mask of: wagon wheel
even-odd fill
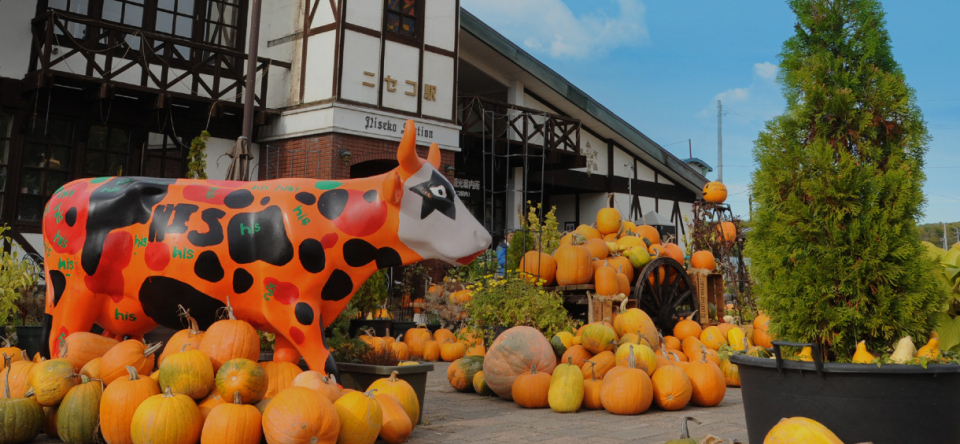
[[[690,277],[679,262],[671,258],[656,258],[649,263],[641,270],[634,295],[640,309],[644,310],[652,319],[657,326],[665,335],[672,334],[673,328],[680,319],[692,315],[699,318],[699,306]]]

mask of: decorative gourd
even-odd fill
[[[812,347],[803,347],[799,353],[795,356],[799,361],[810,362],[814,361],[812,354]],[[891,354],[891,361],[893,361],[894,356]],[[894,355],[896,355],[896,351],[895,349]],[[912,347],[912,340],[910,344]],[[721,365],[721,371],[723,368]]]
[[[399,340],[399,339],[388,346],[390,350],[393,355],[398,361],[402,361],[406,360],[410,358],[410,353],[408,344]],[[400,335],[402,338],[403,334]]]
[[[602,409],[601,388],[602,380],[597,378],[596,374],[593,370],[595,364],[591,361],[586,361],[584,367],[590,369],[590,377],[585,379],[584,380],[584,394],[582,406],[586,409],[597,410]]]
[[[647,410],[653,401],[653,391],[650,377],[642,370],[636,367],[636,361],[631,350],[627,367],[620,367],[605,376],[601,385],[601,402],[604,409],[614,414],[627,415],[639,414]]]
[[[63,442],[71,444],[92,444],[98,441],[98,426],[100,422],[100,406],[103,389],[102,381],[92,380],[82,376],[82,382],[78,385],[72,387],[63,399],[57,411],[57,434]]]
[[[610,351],[604,351],[590,358],[590,361],[594,364],[590,365],[585,363],[582,367],[582,374],[584,379],[590,378],[595,374],[598,379],[603,379],[607,373],[607,372],[616,367],[616,359],[614,353]]]
[[[572,333],[565,331],[560,331],[553,336],[550,340],[551,346],[552,346],[557,357],[562,357],[564,353],[566,353],[567,349],[573,346],[573,339],[574,337]]]
[[[862,340],[857,344],[856,349],[852,359],[852,363],[857,364],[869,364],[873,362],[875,358],[866,348],[865,340]]]
[[[158,384],[148,377],[141,377],[133,366],[127,366],[128,378],[121,378],[116,380],[104,389],[99,408],[101,422],[100,427],[103,437],[107,444],[132,444],[130,435],[132,418],[137,407],[145,400],[161,393]]]
[[[415,391],[408,382],[397,378],[398,372],[394,370],[388,378],[382,378],[375,381],[368,387],[368,390],[376,389],[376,393],[381,394],[388,394],[397,399],[401,406],[411,419],[412,424],[416,425],[419,421],[420,409],[419,401]]]
[[[379,406],[382,417],[382,421],[379,436],[382,440],[389,444],[399,444],[407,440],[412,433],[413,425],[405,412],[394,397],[386,394],[377,394],[373,397]]]
[[[691,361],[684,369],[691,382],[693,391],[691,400],[696,405],[704,407],[711,407],[720,404],[725,396],[726,388],[725,378],[718,366],[706,360],[706,351],[703,351],[701,361],[697,362]]]
[[[665,444],[698,444],[699,440],[690,437],[688,429],[688,421],[693,421],[699,425],[702,423],[692,417],[683,417],[680,422],[681,434],[679,439],[667,441]]]
[[[241,401],[241,396],[239,392],[234,392],[233,403],[226,403],[216,406],[209,414],[203,423],[201,434],[201,444],[219,444],[223,443],[240,444],[259,444],[262,436],[262,416],[258,409],[251,405],[244,405]]]
[[[341,392],[336,383],[333,375],[325,375],[316,371],[306,371],[294,377],[291,386],[303,387],[310,388],[317,391],[333,403],[340,397]]]
[[[717,181],[713,181],[708,183],[704,186],[702,194],[705,201],[713,203],[723,203],[727,197],[727,187],[722,183]]]
[[[131,339],[122,342],[109,350],[103,355],[100,365],[100,375],[103,382],[108,385],[116,379],[128,376],[125,366],[130,365],[137,369],[138,374],[149,374],[153,369],[155,361],[154,353],[160,349],[163,343],[147,344],[138,340]]]
[[[670,411],[674,410],[678,410],[686,406],[692,398],[692,386],[690,381],[683,369],[672,365],[658,368],[651,378],[651,382],[653,390],[654,401],[661,409]]]
[[[700,337],[701,342],[707,347],[714,350],[718,350],[723,346],[728,344],[726,337],[717,326],[710,326],[702,330]]]
[[[474,376],[473,383],[474,391],[482,396],[492,396],[496,394],[491,390],[487,384],[482,370],[477,372]]]
[[[600,322],[596,322],[588,324],[581,335],[583,347],[592,353],[596,354],[606,350],[613,351],[616,346],[615,341],[618,339],[617,334],[613,328]]]
[[[55,359],[35,364],[30,371],[27,381],[30,388],[24,396],[29,397],[34,394],[38,403],[43,406],[51,406],[59,404],[65,396],[78,382],[73,365],[65,359]]]
[[[69,335],[60,344],[59,357],[68,360],[78,370],[82,369],[88,362],[96,358],[103,356],[111,349],[120,343],[115,339],[92,333],[86,332],[77,332]]]
[[[0,389],[5,390],[9,386],[12,398],[20,398],[24,396],[29,387],[28,379],[31,369],[37,364],[25,358],[27,353],[23,351],[21,360],[15,362],[7,363],[2,373],[0,373]],[[11,358],[7,355],[6,358]]]
[[[427,329],[425,325],[421,324],[414,328],[406,331],[404,341],[408,345],[409,351],[409,357],[414,358],[422,358],[423,356],[425,344],[433,338],[433,334]]]
[[[465,356],[466,352],[466,345],[461,342],[456,342],[453,340],[448,339],[441,346],[440,354],[443,361],[448,362],[452,362]]]
[[[521,260],[518,268],[526,279],[535,284],[538,280],[542,280],[544,286],[548,286],[552,284],[555,279],[557,270],[557,264],[555,259],[551,256],[545,253],[534,250],[525,253]]]
[[[591,257],[587,248],[579,245],[560,246],[553,255],[557,263],[557,267],[556,280],[558,285],[577,285],[589,283],[593,277],[593,268],[591,264]]]
[[[484,357],[465,357],[452,362],[447,371],[447,378],[452,387],[458,391],[465,392],[473,391],[473,379],[476,373],[483,370]]]
[[[273,398],[278,393],[284,389],[292,385],[293,379],[303,371],[295,364],[288,362],[276,361],[260,362],[258,365],[263,368],[267,379],[267,388],[262,398]],[[225,394],[221,393],[222,397]]]
[[[616,365],[622,367],[628,367],[631,356],[636,360],[635,367],[644,370],[648,376],[652,376],[657,367],[656,360],[656,356],[652,349],[645,344],[636,344],[626,343],[618,347],[615,355],[616,361]]]
[[[382,411],[373,394],[375,390],[370,390],[365,393],[357,392],[350,392],[340,397],[334,405],[340,424],[340,429],[337,444],[373,444],[379,435],[383,422]]]
[[[508,400],[512,399],[512,386],[517,376],[526,371],[535,363],[539,371],[550,374],[556,366],[556,358],[552,347],[547,339],[537,329],[526,326],[518,326],[509,329],[500,334],[490,347],[485,357],[483,367],[485,379],[492,390],[500,397]]]
[[[831,431],[826,427],[817,421],[803,417],[782,418],[767,434],[764,439],[764,444],[789,444],[794,443],[817,444],[843,444],[841,440]]]
[[[173,394],[168,386],[164,393],[152,396],[142,402],[136,409],[131,422],[131,437],[133,444],[173,444],[196,443],[200,437],[203,419],[197,405],[191,398],[181,394]]]
[[[188,345],[199,350],[204,334],[199,328],[197,322],[188,312],[181,307],[181,319],[187,323],[187,328],[178,331],[171,336],[158,359],[158,363],[162,364],[166,357],[172,354],[181,352]]]
[[[199,350],[207,354],[211,360],[214,372],[218,371],[221,365],[225,362],[235,358],[245,358],[257,362],[260,352],[260,341],[257,332],[249,323],[235,318],[233,314],[233,309],[230,305],[228,296],[226,310],[228,318],[213,323],[206,331],[200,343]]]
[[[685,319],[678,322],[674,327],[672,335],[682,342],[685,338],[693,336],[699,338],[702,332],[702,328],[698,322],[689,319]]]
[[[204,399],[215,387],[215,378],[210,358],[200,350],[190,350],[170,355],[159,367],[159,384],[161,389],[165,391],[169,386],[174,394],[183,394],[195,400]]]
[[[84,365],[79,374],[82,376],[86,376],[91,379],[100,379],[99,374],[99,370],[101,358],[95,358]]]
[[[611,296],[619,294],[619,282],[617,281],[616,272],[612,267],[606,266],[600,266],[594,274],[594,278],[596,294],[602,296]]]
[[[340,420],[333,403],[313,390],[305,387],[289,387],[270,400],[263,410],[262,419],[262,427],[264,435],[268,443],[294,444],[322,443],[327,444],[336,442],[341,429]]]
[[[551,374],[543,372],[537,372],[536,362],[531,365],[530,372],[518,375],[511,389],[513,401],[522,407],[527,408],[543,408],[548,407],[548,395],[551,382]]]
[[[4,376],[3,397],[0,401],[0,442],[16,444],[32,441],[42,430],[45,416],[43,408],[34,398],[12,397],[11,390],[11,372],[4,370]],[[21,361],[11,363],[9,355],[3,355],[5,367],[7,369]]]
[[[197,404],[201,414],[202,419],[205,421],[212,409],[221,404],[226,402],[218,392],[215,390]],[[258,409],[262,414],[262,409],[259,403],[257,403]],[[263,404],[264,408],[267,404]]]
[[[898,341],[894,351],[890,357],[890,361],[894,363],[905,364],[912,360],[917,353],[917,350],[912,340],[911,336],[908,335]]]
[[[697,269],[704,269],[710,271],[714,271],[716,267],[716,261],[712,252],[705,250],[701,250],[693,253],[691,257],[691,267]]]
[[[581,370],[578,366],[572,364],[572,358],[568,358],[568,362],[557,365],[552,374],[549,386],[548,397],[548,403],[551,409],[557,412],[564,413],[570,413],[578,411],[584,399],[584,381]]]
[[[729,387],[740,387],[740,380],[739,369],[737,365],[730,362],[729,358],[726,358],[721,361],[720,369],[724,377],[726,385]]]
[[[217,372],[214,379],[216,391],[223,396],[231,397],[230,393],[239,393],[243,404],[254,404],[260,401],[266,394],[269,383],[267,374],[263,367],[251,360],[243,358],[236,358],[225,362]]]
[[[560,358],[560,362],[564,362],[571,358],[573,359],[572,363],[578,367],[583,368],[585,362],[593,356],[590,352],[585,349],[582,345],[574,345],[566,349],[566,350]]]
[[[423,349],[423,354],[422,356],[425,361],[434,362],[440,360],[440,346],[438,342],[434,340],[430,340],[425,343]]]
[[[939,358],[940,354],[939,343],[939,339],[935,337],[931,337],[926,345],[920,348],[917,352],[917,357],[920,358],[935,359]]]
[[[743,351],[747,349],[746,337],[745,333],[740,327],[736,327],[727,331],[727,337],[728,343],[733,350],[738,351]]]

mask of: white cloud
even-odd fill
[[[645,8],[641,0],[607,0],[617,4],[617,14],[612,16],[600,10],[576,16],[563,0],[463,0],[460,5],[512,40],[521,42],[526,49],[536,52],[544,52],[555,58],[567,57],[581,59],[601,54],[618,47],[639,45],[649,42],[649,35],[645,20]]]
[[[778,66],[773,64],[769,62],[764,62],[755,64],[754,65],[754,70],[755,74],[762,78],[766,80],[775,80],[778,70]]]

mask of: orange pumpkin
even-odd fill
[[[614,256],[608,258],[607,261],[608,265],[616,270],[617,270],[626,275],[629,282],[633,282],[635,270],[629,259],[623,256]]]
[[[770,318],[764,314],[760,314],[753,320],[753,343],[758,346],[766,348],[772,347],[772,339],[768,333]]]
[[[12,346],[8,338],[3,338],[4,346],[0,348],[0,358],[4,355],[10,357],[10,362],[16,362],[24,359],[25,355],[23,350],[17,347]],[[3,362],[0,362],[0,372],[7,366]]]
[[[701,342],[707,347],[713,350],[718,350],[723,346],[728,344],[726,337],[720,329],[716,326],[710,326],[702,330],[700,337]]]
[[[575,233],[582,235],[586,240],[597,238],[603,237],[599,230],[588,225],[582,224],[576,228]]]
[[[423,357],[424,360],[432,362],[438,361],[440,358],[440,346],[438,342],[434,340],[431,340],[426,342],[424,346]]]
[[[631,308],[619,314],[614,320],[613,326],[617,333],[621,336],[631,333],[637,334],[640,340],[645,340],[647,344],[653,347],[657,341],[658,335],[657,329],[651,318],[643,310],[636,308]]]
[[[728,245],[732,245],[735,240],[737,236],[737,230],[736,225],[732,222],[728,221],[724,221],[717,225],[717,233],[720,239],[722,239],[724,243]]]
[[[273,398],[281,391],[286,388],[291,386],[293,379],[303,371],[295,364],[287,362],[270,361],[259,363],[266,375],[267,381],[267,388],[262,398]]]
[[[483,364],[485,380],[490,388],[500,397],[508,400],[512,399],[512,387],[516,378],[535,364],[539,372],[551,373],[557,364],[554,350],[550,343],[541,332],[532,327],[524,326],[518,326],[509,329],[500,334],[487,351]]]
[[[378,394],[373,396],[381,409],[382,419],[379,437],[388,444],[399,444],[407,440],[412,433],[413,427],[411,421],[396,399],[389,395],[385,394]]]
[[[96,358],[86,363],[80,371],[80,376],[87,376],[91,379],[100,379],[99,372],[100,362],[102,358]]]
[[[248,322],[235,319],[228,297],[226,310],[228,318],[213,323],[206,331],[200,343],[199,350],[205,352],[210,358],[215,373],[225,362],[235,358],[244,358],[254,361],[259,360],[260,348],[260,340],[256,331]]]
[[[325,375],[316,371],[305,371],[294,378],[292,382],[292,386],[310,388],[319,392],[331,402],[335,402],[341,395],[341,391],[332,375]]]
[[[511,388],[512,397],[515,402],[522,407],[527,408],[544,408],[548,406],[548,395],[551,379],[551,374],[544,372],[537,372],[536,362],[531,365],[529,373],[523,373],[518,375]]]
[[[714,256],[710,251],[700,250],[701,251],[694,252],[691,257],[691,266],[696,269],[705,269],[710,271],[714,271],[716,267],[716,262]]]
[[[557,269],[557,263],[553,257],[545,253],[534,250],[526,252],[520,262],[519,269],[526,278],[531,282],[536,283],[538,279],[543,281],[544,286],[552,285],[556,275]]]
[[[581,345],[574,345],[566,349],[559,362],[569,362],[568,358],[572,358],[572,364],[576,365],[582,369],[586,361],[590,359],[593,355]]]
[[[581,367],[581,370],[585,379],[592,378],[594,374],[598,379],[603,379],[607,373],[616,366],[616,361],[615,354],[610,351],[604,351],[594,356]]]
[[[100,427],[105,441],[109,444],[133,444],[130,435],[132,418],[137,407],[144,401],[152,396],[160,394],[160,390],[158,384],[148,377],[139,375],[134,367],[130,366],[126,367],[128,378],[119,378],[107,386],[102,395],[100,405]]]
[[[376,389],[376,393],[381,394],[388,394],[396,398],[410,419],[412,424],[418,424],[420,416],[420,404],[416,393],[410,384],[406,381],[397,378],[399,372],[393,371],[389,377],[376,380],[369,386],[368,390]]]
[[[663,337],[663,342],[667,349],[676,350],[682,351],[681,344],[680,340],[675,337],[671,335]]]
[[[199,402],[197,404],[200,411],[202,419],[205,420],[213,408],[221,404],[225,403],[225,401],[219,393],[215,389],[205,398]]]
[[[644,370],[637,368],[635,358],[631,352],[627,367],[618,367],[612,370],[605,376],[601,385],[601,401],[604,409],[614,414],[627,415],[639,414],[647,410],[653,401],[653,390],[650,378]]]
[[[198,407],[192,399],[182,394],[173,394],[168,387],[165,393],[152,396],[143,401],[136,409],[131,420],[131,438],[134,443],[195,443],[199,441],[203,420]]]
[[[239,392],[234,392],[233,403],[225,403],[213,408],[203,424],[201,435],[201,444],[217,444],[224,443],[247,444],[259,444],[262,436],[262,417],[260,412],[254,405],[244,405],[241,401],[241,396]]]
[[[726,388],[726,384],[724,376],[719,367],[715,364],[706,360],[706,353],[704,352],[700,361],[696,362],[691,361],[684,370],[690,380],[692,387],[692,402],[696,405],[704,407],[710,407],[720,404],[725,396]]]
[[[166,357],[174,353],[178,353],[184,349],[184,346],[188,345],[194,348],[199,349],[204,333],[198,326],[197,321],[185,311],[181,313],[181,319],[186,321],[188,327],[175,333],[170,337],[158,359],[158,364],[162,364]]]
[[[263,399],[267,391],[269,383],[268,377],[264,368],[251,360],[243,358],[236,358],[225,362],[217,372],[215,378],[216,391],[227,399],[231,399],[234,393],[239,393],[243,404],[254,404]]]
[[[702,328],[699,323],[688,319],[685,319],[678,322],[674,327],[673,332],[673,336],[681,342],[688,337],[699,337],[702,332]]]
[[[599,260],[603,260],[610,254],[610,250],[606,243],[603,239],[591,239],[582,245],[587,249],[589,253],[591,258]]]
[[[682,265],[685,263],[685,257],[683,252],[681,248],[677,244],[673,243],[665,243],[664,246],[666,256],[671,258],[675,260]]]
[[[410,354],[409,347],[406,343],[398,340],[390,344],[389,347],[390,351],[397,360],[402,361],[406,360],[410,358]],[[403,334],[400,335],[403,336]]]
[[[619,293],[626,295],[631,295],[631,287],[630,280],[626,274],[618,270],[616,274],[616,277],[619,289]]]
[[[102,357],[100,365],[100,376],[104,383],[108,385],[116,379],[128,376],[125,366],[130,365],[137,369],[138,374],[148,375],[152,372],[155,361],[154,353],[159,350],[162,344],[146,344],[138,340],[131,339],[122,342],[112,348]]]
[[[593,363],[587,360],[586,365],[591,368],[590,377],[584,380],[584,394],[582,406],[586,409],[598,410],[603,408],[602,403],[601,394],[602,380],[597,378],[596,374],[593,370]]]
[[[595,289],[597,295],[604,296],[612,296],[620,293],[620,285],[617,279],[617,273],[612,267],[606,266],[602,266],[596,270],[594,275]]]
[[[111,349],[120,343],[115,339],[87,332],[77,332],[69,335],[65,338],[60,346],[59,357],[70,361],[74,368],[78,370],[82,369],[85,364],[94,359],[103,356]]]
[[[723,203],[727,197],[727,187],[722,183],[717,181],[713,181],[708,183],[704,186],[702,194],[705,201],[715,203]]]
[[[676,366],[670,365],[671,366],[658,367],[651,379],[653,389],[654,401],[659,407],[665,410],[678,410],[686,406],[689,402],[692,396],[692,385],[689,378],[683,369]]]
[[[276,397],[272,398],[263,410],[262,421],[263,433],[268,443],[292,444],[299,443],[336,443],[341,429],[339,417],[333,403],[315,391],[305,387],[290,387],[278,393]]]
[[[644,238],[648,240],[652,244],[660,244],[661,242],[660,236],[658,230],[650,225],[638,225],[634,230],[637,237]]]
[[[622,218],[620,212],[615,208],[604,208],[599,210],[597,216],[597,229],[602,234],[606,234],[615,233],[619,231],[621,227]]]
[[[337,440],[338,444],[373,444],[379,434],[382,427],[382,411],[375,399],[372,390],[365,393],[359,392],[346,393],[333,404],[340,419],[340,432]]]
[[[448,338],[440,347],[440,351],[441,359],[446,362],[452,362],[465,356],[466,350],[466,345],[461,342],[457,342]]]
[[[585,247],[577,245],[558,247],[554,255],[557,265],[556,281],[558,285],[577,285],[589,283],[593,276],[593,269],[589,252]]]
[[[414,328],[406,331],[404,341],[408,345],[409,351],[409,356],[413,358],[423,358],[424,348],[427,342],[433,339],[433,335],[429,329],[427,329],[425,325],[421,324]]]

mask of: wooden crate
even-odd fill
[[[717,318],[721,320],[725,314],[724,287],[722,274],[716,273],[696,273],[691,271],[690,276],[695,292],[697,296],[700,310],[700,321],[702,325],[714,325],[720,322],[709,320],[708,311],[708,304],[712,303],[716,306]]]
[[[593,322],[600,322],[607,318],[612,325],[618,313],[620,313],[622,301],[600,300],[594,299],[595,295],[590,300],[590,305],[589,309],[590,316],[588,320],[592,319]],[[636,301],[628,301],[626,305],[626,309],[636,307]]]

